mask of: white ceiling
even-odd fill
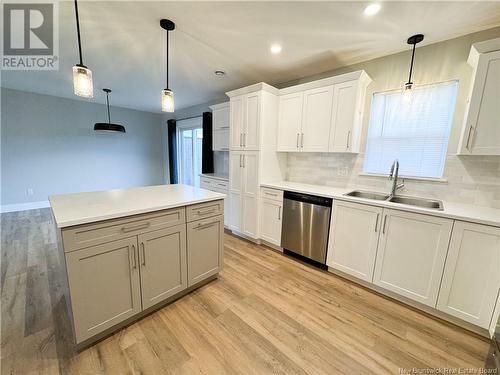
[[[79,1],[81,21],[84,62],[93,72],[95,96],[92,101],[105,103],[105,95],[99,90],[104,87],[112,88],[111,101],[113,105],[160,113],[160,91],[165,85],[165,31],[158,26],[161,18],[173,19],[177,27],[171,35],[171,84],[178,109],[224,97],[226,91],[261,81],[276,84],[408,49],[405,38],[416,33],[425,33],[424,45],[500,25],[500,2],[383,2],[380,14],[370,18],[364,17],[363,10],[368,2],[176,2],[121,2]],[[71,67],[78,62],[73,2],[60,2],[60,71],[2,71],[2,86],[22,90],[78,99],[72,92]],[[276,41],[284,46],[281,55],[271,55],[269,45]],[[219,78],[213,74],[216,69],[225,70],[227,75]]]

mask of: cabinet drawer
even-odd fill
[[[207,189],[211,186],[214,186],[215,184],[215,180],[208,178],[204,177],[200,177],[200,186]]]
[[[155,230],[169,227],[185,223],[185,209],[185,207],[154,212],[121,219],[115,219],[63,229],[62,234],[65,252],[70,252],[75,250],[124,238]]]
[[[283,201],[283,191],[281,190],[274,189],[265,187],[261,187],[261,197],[263,198],[280,201]]]
[[[216,201],[188,206],[186,209],[187,221],[189,222],[218,215],[222,215],[224,211],[224,205],[223,200],[218,200]]]
[[[228,190],[228,181],[218,180],[214,180],[213,183],[213,187],[217,189],[217,190],[221,190],[226,191]]]

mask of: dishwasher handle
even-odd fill
[[[321,197],[317,196],[300,193],[291,192],[289,191],[285,191],[284,194],[284,199],[285,199],[302,202],[321,206],[330,207],[332,206],[332,198]]]

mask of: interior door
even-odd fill
[[[243,147],[243,133],[244,125],[243,127],[244,105],[244,95],[230,98],[230,150],[241,150]]]
[[[280,96],[279,101],[279,109],[278,134],[277,151],[287,152],[300,150],[300,138],[302,130],[303,92],[299,92]]]
[[[245,97],[244,114],[243,144],[243,148],[246,150],[259,150],[260,146],[259,138],[260,126],[260,103],[261,93],[259,92],[249,94]]]
[[[394,210],[385,209],[382,225],[382,230],[377,253],[374,277],[374,283],[379,286],[431,307],[436,307],[438,294],[452,228],[453,220],[432,216]]]
[[[328,246],[327,266],[331,267],[366,281],[372,282],[382,217],[383,208],[347,202],[334,201],[333,216],[332,224],[330,227],[330,240]]]
[[[300,143],[301,150],[305,152],[327,152],[329,147],[329,142],[331,123],[331,118],[333,99],[333,86],[318,88],[305,91],[303,101],[302,131]]]
[[[242,196],[243,174],[243,152],[239,151],[231,151],[229,161],[229,195],[230,213],[229,226],[231,230],[242,231]]]
[[[332,120],[332,124],[330,136],[330,152],[348,152],[351,150],[353,141],[353,127],[357,111],[356,105],[357,97],[357,92],[358,80],[341,83],[334,85]]]
[[[243,233],[248,236],[254,238],[258,238],[258,192],[259,188],[258,173],[258,152],[245,152],[243,155],[243,187],[242,191],[243,195]]]
[[[128,238],[71,252],[65,254],[70,287],[72,292],[71,300],[77,344],[133,316],[141,311],[141,306],[139,272],[137,254],[137,237]]]
[[[141,285],[143,309],[146,309],[174,295],[183,290],[187,287],[186,233],[186,228],[184,223],[170,228],[151,232],[138,236],[139,248],[139,255],[141,278]]]

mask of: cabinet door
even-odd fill
[[[300,143],[301,150],[305,152],[328,152],[330,131],[333,94],[333,86],[326,87],[308,90],[304,92],[303,104],[302,131]]]
[[[279,102],[278,138],[277,143],[277,151],[299,151],[302,122],[303,93],[299,92],[281,96],[280,95]]]
[[[230,211],[229,228],[238,232],[242,230],[242,195],[243,173],[243,152],[239,151],[231,151],[229,161],[229,189],[228,193],[229,197]]]
[[[226,104],[226,106],[217,108],[212,110],[213,120],[213,129],[216,130],[229,130],[230,124],[230,112],[229,105]]]
[[[132,237],[82,249],[65,254],[76,338],[76,342],[79,343],[133,316],[141,311],[139,272],[137,254],[137,237]]]
[[[334,85],[332,124],[330,138],[330,152],[348,152],[352,151],[353,138],[354,134],[354,124],[359,114],[359,110],[357,107],[357,101],[358,81],[350,81]]]
[[[481,155],[500,155],[500,65],[500,51],[496,51],[480,55],[470,99],[469,107],[465,129],[464,138],[465,152]]]
[[[230,99],[230,150],[241,150],[243,147],[243,133],[244,109],[245,97],[242,95]]]
[[[217,216],[209,219],[192,222],[187,224],[187,243],[188,273],[188,285],[189,287],[209,277],[218,273],[222,265],[223,241],[223,220],[222,216]]]
[[[213,151],[228,151],[229,149],[229,130],[227,129],[223,129],[221,130],[213,130],[213,145],[212,147]]]
[[[243,233],[252,238],[258,238],[258,191],[259,187],[258,174],[258,152],[245,152],[243,156],[243,185],[242,189],[243,197]]]
[[[374,277],[374,284],[429,306],[435,307],[450,238],[453,220],[425,215],[386,209],[384,213],[380,242],[377,253]]]
[[[141,285],[143,309],[146,309],[184,290],[187,286],[186,240],[186,234],[185,223],[171,228],[151,232],[138,236],[139,244],[139,254],[141,278]]]
[[[456,221],[454,226],[439,296],[437,308],[442,311],[476,325],[488,329],[493,313],[500,285],[500,228]]]
[[[330,227],[330,234],[328,247],[327,262],[328,266],[369,282],[372,282],[376,255],[382,218],[382,208],[359,204],[338,201],[334,201],[332,224]]]
[[[281,246],[282,217],[282,211],[283,203],[278,201],[267,199],[261,199],[260,224],[260,238],[274,245]]]
[[[243,150],[259,150],[260,146],[259,138],[260,130],[260,109],[261,95],[260,91],[255,93],[249,94],[245,97],[244,112],[243,146]]]

